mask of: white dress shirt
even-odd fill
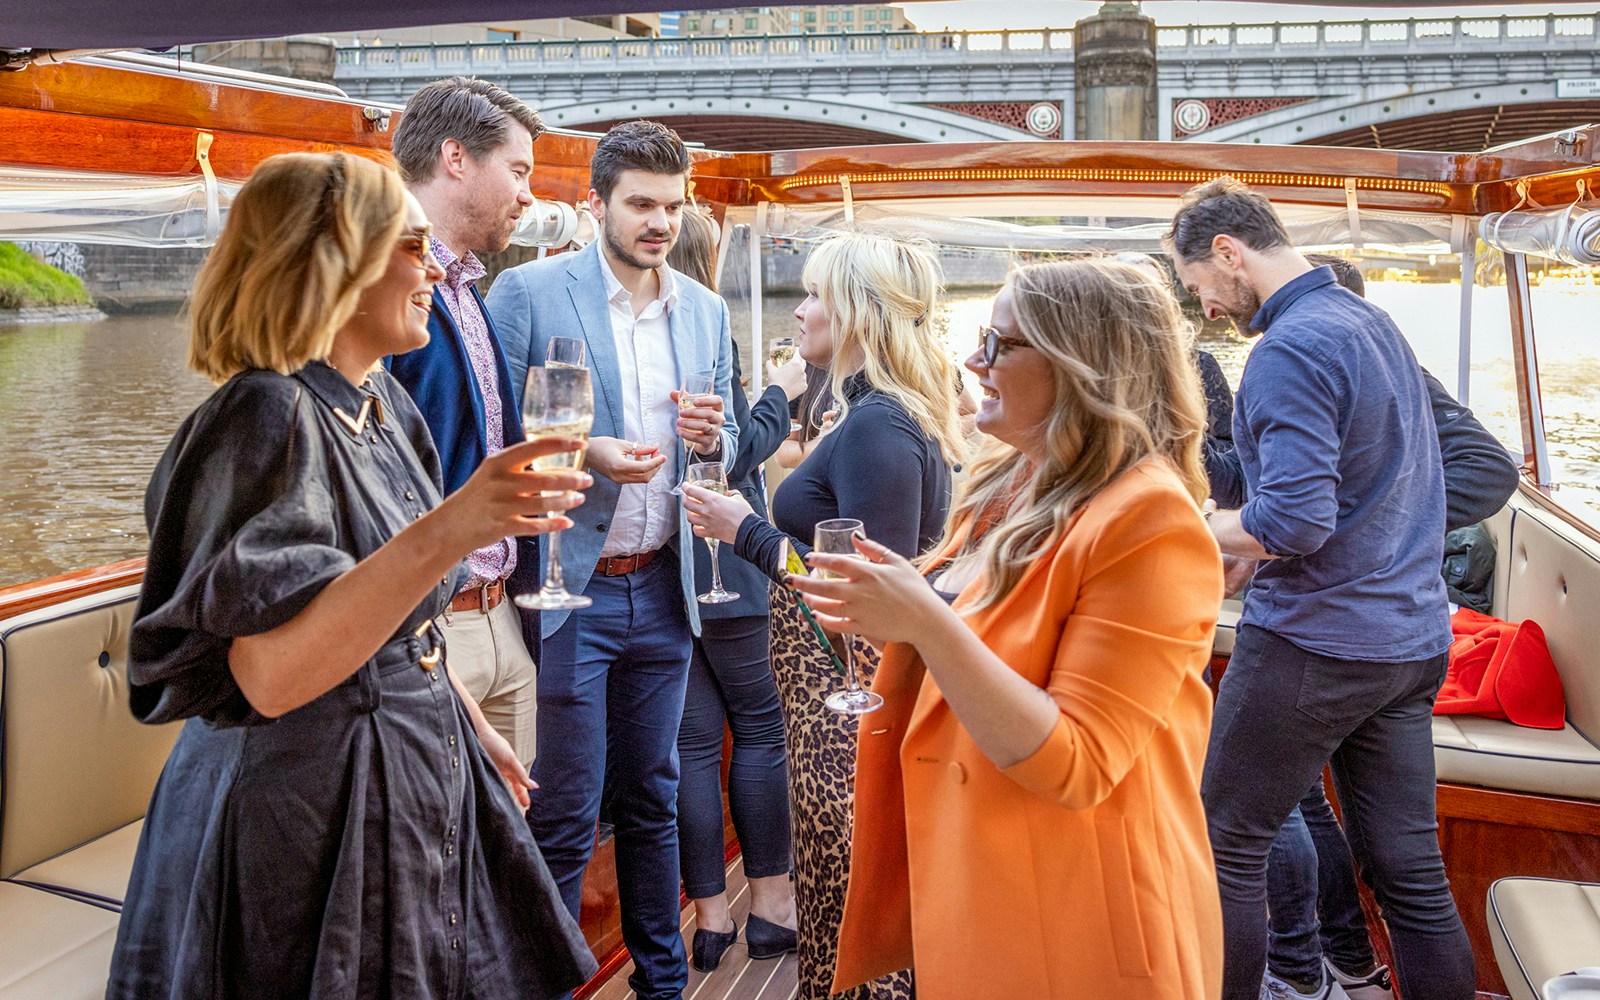
[[[678,528],[678,499],[670,492],[675,483],[673,449],[683,450],[685,444],[676,432],[678,408],[668,394],[682,385],[671,343],[669,316],[679,299],[670,267],[658,267],[659,293],[635,318],[631,294],[616,277],[603,251],[599,256],[615,343],[622,392],[624,437],[637,443],[656,443],[669,460],[646,484],[624,484],[600,556],[605,557],[629,555],[658,549],[674,536]]]

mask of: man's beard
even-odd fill
[[[652,270],[658,266],[658,262],[639,256],[607,227],[602,225],[603,238],[612,258],[620,261],[638,270]],[[672,248],[669,241],[667,249]]]
[[[1262,303],[1254,289],[1240,277],[1234,280],[1233,292],[1225,316],[1232,324],[1236,332],[1246,339],[1259,336],[1263,331],[1252,328],[1251,323],[1260,311]]]

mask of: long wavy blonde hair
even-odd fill
[[[842,426],[850,409],[844,390],[846,380],[860,370],[871,387],[898,402],[927,436],[937,442],[947,463],[960,464],[965,454],[965,444],[958,417],[958,372],[954,362],[933,336],[932,323],[943,277],[932,244],[874,232],[854,231],[827,236],[812,249],[804,268],[802,282],[814,290],[830,320],[833,334],[832,393],[837,415],[833,427]]]
[[[190,313],[189,366],[220,384],[244,369],[259,368],[290,374],[312,360],[327,358],[337,332],[355,313],[361,292],[384,275],[405,219],[404,187],[393,170],[345,153],[291,153],[265,159],[239,191],[217,243],[197,274]]]
[[[943,548],[953,536],[964,535],[961,554],[976,553],[982,567],[975,609],[991,606],[1009,593],[1032,563],[1047,554],[1063,536],[1073,515],[1112,481],[1139,462],[1154,457],[1170,462],[1197,503],[1209,493],[1201,455],[1205,408],[1191,353],[1192,331],[1173,296],[1140,267],[1105,259],[1037,264],[1016,270],[1008,281],[1018,332],[1053,370],[1056,403],[1043,429],[1044,456],[1037,462],[1004,442],[990,441],[975,462],[955,506]]]

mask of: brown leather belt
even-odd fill
[[[654,561],[660,551],[660,549],[624,556],[604,557],[599,560],[596,567],[596,573],[608,577],[628,574],[644,568]]]
[[[461,592],[452,599],[450,606],[451,612],[462,612],[475,611],[486,614],[501,603],[505,596],[504,579],[498,579]]]

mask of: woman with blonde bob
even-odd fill
[[[421,414],[378,361],[426,343],[431,289],[444,272],[429,250],[428,219],[392,171],[345,154],[290,154],[266,160],[241,190],[194,288],[190,360],[221,387],[183,423],[156,469],[146,496],[151,552],[129,645],[130,708],[145,723],[186,720],[152,798],[123,910],[107,995],[112,998],[277,996],[552,997],[582,982],[595,965],[560,899],[522,815],[530,782],[511,749],[456,686],[434,619],[449,604],[460,559],[489,540],[570,526],[567,518],[534,519],[576,507],[588,477],[578,472],[527,472],[531,460],[577,446],[575,441],[517,444],[488,459],[459,491],[442,500],[439,461]]]
[[[952,468],[964,453],[957,412],[957,367],[929,334],[940,288],[940,270],[931,245],[877,233],[853,232],[826,237],[811,251],[802,276],[807,296],[797,309],[796,348],[802,360],[829,372],[837,414],[830,429],[773,494],[771,524],[756,515],[744,498],[689,489],[685,503],[696,535],[733,543],[738,554],[780,580],[787,546],[808,553],[816,524],[834,518],[858,518],[870,535],[908,559],[924,551],[943,533],[949,507]],[[849,789],[843,779],[853,758],[855,727],[822,708],[822,699],[843,683],[789,591],[773,588],[771,661],[784,707],[788,746],[798,922],[799,996],[805,1000],[827,998],[832,981],[835,944],[848,870]],[[849,998],[901,998],[910,996],[910,979],[902,973],[865,986]],[[856,659],[869,674],[873,660],[864,653]]]
[[[863,559],[813,554],[811,564],[844,579],[794,578],[824,626],[888,643],[873,687],[887,702],[862,736],[857,760],[852,872],[839,946],[838,989],[908,965],[915,969],[919,1000],[1004,996],[1203,1000],[1221,992],[1221,912],[1198,788],[1212,705],[1203,677],[1223,585],[1220,556],[1197,506],[1207,491],[1200,453],[1204,411],[1176,301],[1137,267],[1096,261],[1037,265],[1016,272],[1000,295],[968,365],[984,391],[977,427],[994,440],[975,465],[938,551],[916,564],[873,539],[856,542]]]

